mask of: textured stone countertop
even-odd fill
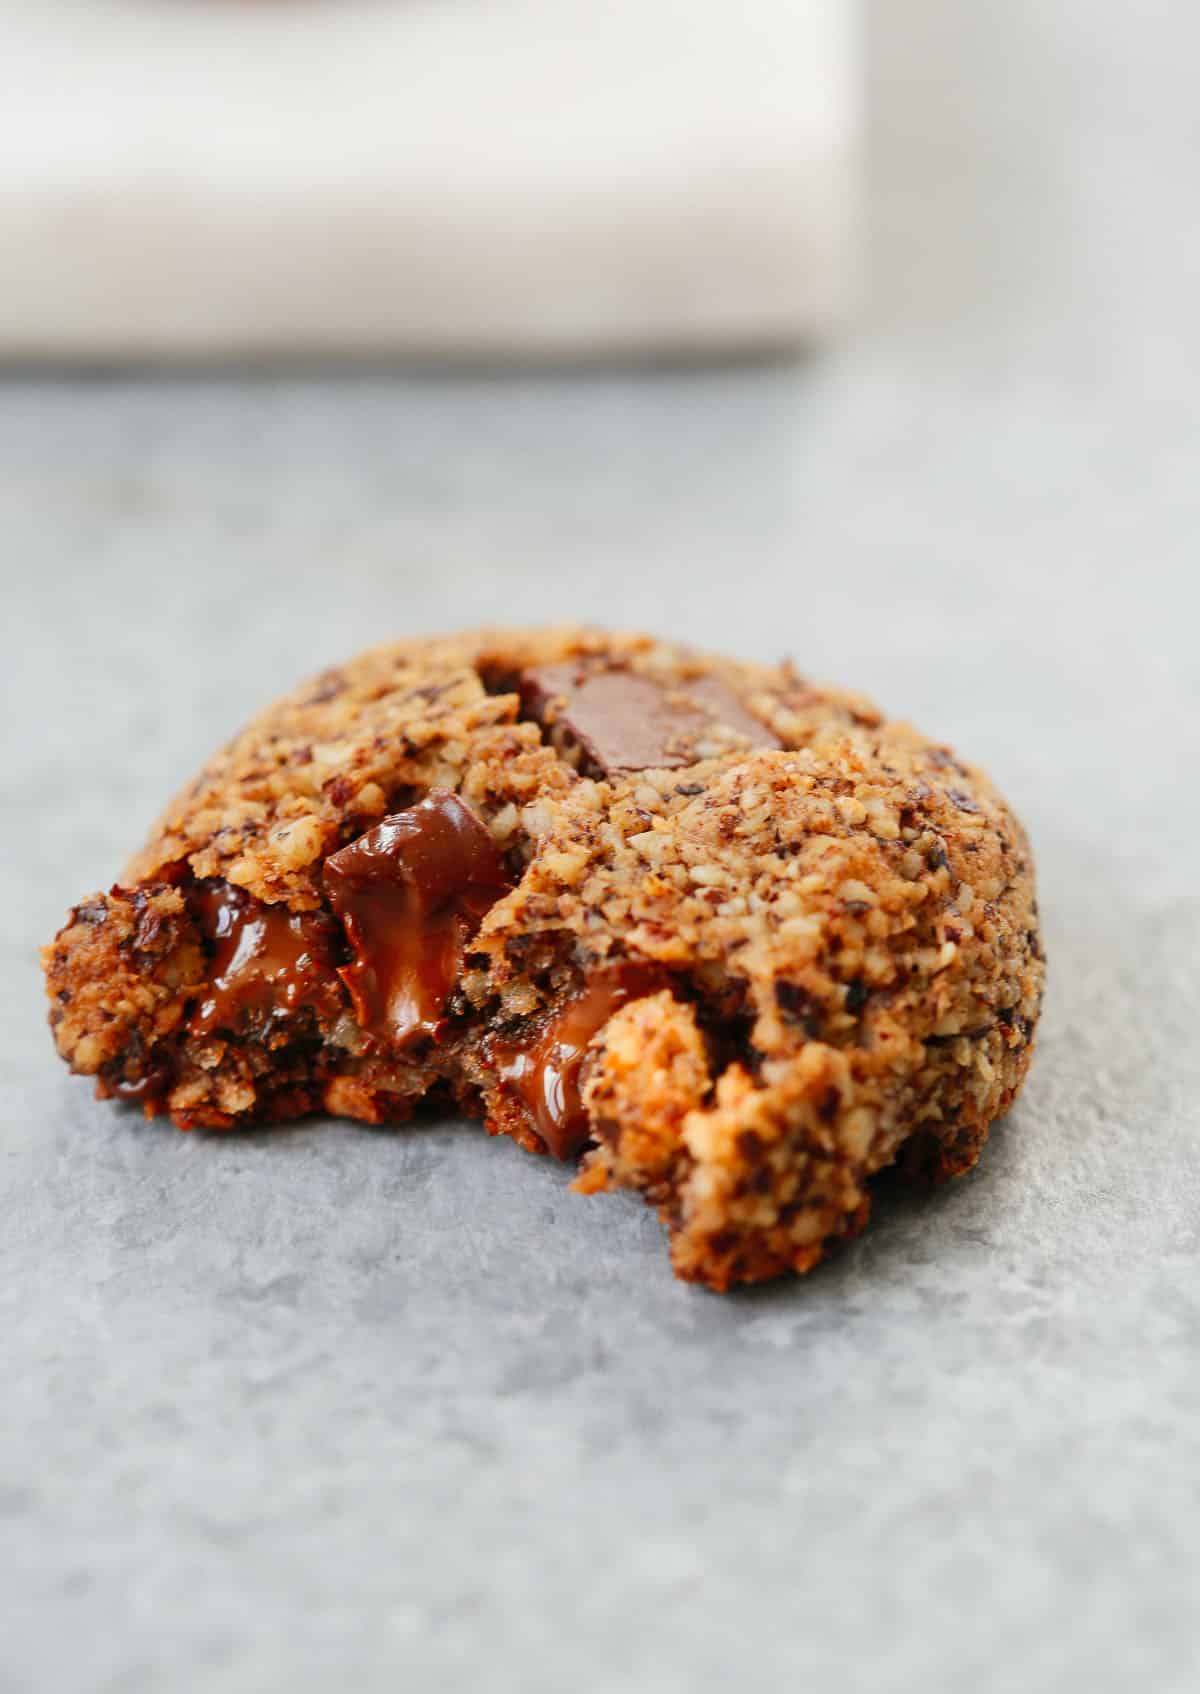
[[[1157,36],[1118,3],[962,9],[931,1],[881,10],[873,46],[875,291],[854,341],[800,366],[491,379],[388,376],[12,381],[0,388],[6,895],[1,908],[6,1085],[0,1104],[0,1542],[4,1549],[0,1687],[13,1691],[419,1690],[697,1694],[733,1687],[1183,1694],[1197,1685],[1200,1440],[1200,672],[1196,658],[1200,328],[1194,13]],[[862,1240],[808,1280],[721,1299],[672,1282],[655,1220],[632,1201],[573,1198],[563,1169],[449,1121],[389,1134],[324,1123],[240,1138],[185,1136],[95,1103],[52,1059],[32,955],[75,896],[110,879],[170,790],[241,718],[299,675],[376,638],[477,620],[585,617],[656,628],[857,685],[988,766],[1025,817],[1038,848],[1051,975],[1041,1046],[1027,1091],[972,1177],[927,1201],[890,1199]]]

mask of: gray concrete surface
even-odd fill
[[[879,8],[872,52],[876,133],[874,290],[858,337],[803,367],[519,380],[378,378],[9,383],[0,392],[5,797],[0,1165],[0,1685],[10,1691],[496,1690],[700,1694],[730,1687],[1184,1694],[1200,1670],[1200,1235],[1197,550],[1200,333],[1195,10],[1106,3],[963,8],[929,3]],[[579,615],[660,627],[753,656],[789,649],[813,672],[856,683],[989,765],[1027,818],[1039,852],[1052,972],[1041,1051],[1027,1092],[973,1177],[926,1203],[890,1199],[864,1239],[808,1281],[722,1300],[671,1282],[654,1221],[634,1204],[570,1197],[564,1172],[452,1122],[387,1135],[321,1123],[241,1140],[183,1136],[98,1105],[51,1060],[32,957],[73,896],[109,878],[167,792],[243,714],[301,673],[378,636],[483,618]]]

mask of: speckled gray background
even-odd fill
[[[495,1690],[699,1694],[731,1687],[1184,1694],[1200,1674],[1200,1061],[1198,415],[1200,237],[1195,8],[1074,0],[971,8],[927,0],[879,8],[872,49],[875,144],[872,295],[856,340],[803,366],[587,377],[12,382],[0,389],[5,785],[0,1176],[0,1684],[7,1691]],[[990,766],[1026,817],[1039,850],[1052,972],[1042,1046],[1028,1091],[974,1176],[928,1203],[891,1199],[866,1237],[808,1281],[719,1300],[671,1281],[654,1221],[632,1202],[572,1198],[564,1171],[453,1123],[388,1134],[320,1123],[238,1140],[184,1136],[96,1104],[52,1062],[31,955],[76,894],[108,880],[168,791],[245,714],[299,674],[374,638],[476,619],[558,614],[651,625],[858,684]]]

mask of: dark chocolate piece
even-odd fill
[[[748,739],[754,747],[778,748],[781,744],[772,731],[752,715],[725,683],[711,676],[670,683],[625,668],[607,667],[585,658],[528,669],[519,678],[523,711],[547,729],[553,742],[565,750],[577,747],[585,774],[599,776],[652,768],[677,768],[695,763],[701,756],[697,746],[710,739],[718,725]]]
[[[781,1015],[789,1023],[804,1030],[809,1039],[820,1040],[823,1026],[822,1007],[809,990],[801,985],[786,979],[781,979],[774,984],[775,1000]]]
[[[588,1140],[588,1126],[580,1088],[580,1073],[588,1042],[623,1005],[657,990],[663,983],[662,972],[652,966],[626,963],[602,969],[545,1021],[530,1042],[494,1041],[491,1056],[501,1082],[515,1092],[527,1107],[535,1127],[551,1154],[564,1161],[577,1156]]]
[[[392,815],[325,861],[324,883],[331,906],[344,925],[355,959],[339,973],[349,992],[360,1025],[376,1041],[398,1048],[424,1036],[437,1037],[442,1025],[446,1004],[457,980],[467,942],[488,909],[511,888],[502,857],[485,827],[454,792],[436,789],[409,810]]]
[[[205,1036],[221,1030],[236,1032],[245,1014],[291,1014],[308,1005],[333,1011],[338,1001],[333,954],[336,932],[330,920],[319,913],[290,914],[285,907],[264,904],[234,884],[201,885],[192,897],[211,948],[210,985],[188,1023],[189,1034]]]
[[[170,1079],[170,1069],[164,1062],[150,1067],[140,1078],[130,1079],[114,1071],[101,1077],[104,1092],[123,1101],[134,1103],[159,1103],[167,1090]]]

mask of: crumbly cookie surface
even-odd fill
[[[380,647],[318,677],[253,720],[170,806],[118,886],[82,901],[44,956],[56,1043],[73,1068],[187,1127],[231,1128],[321,1109],[370,1122],[402,1121],[420,1100],[448,1098],[530,1149],[583,1158],[577,1189],[635,1188],[660,1210],[678,1275],[718,1288],[809,1267],[866,1220],[872,1173],[900,1159],[942,1178],[969,1169],[1027,1072],[1044,979],[1031,857],[1023,829],[984,775],[856,696],[809,684],[792,669],[717,660],[643,637],[573,629],[485,632]]]

